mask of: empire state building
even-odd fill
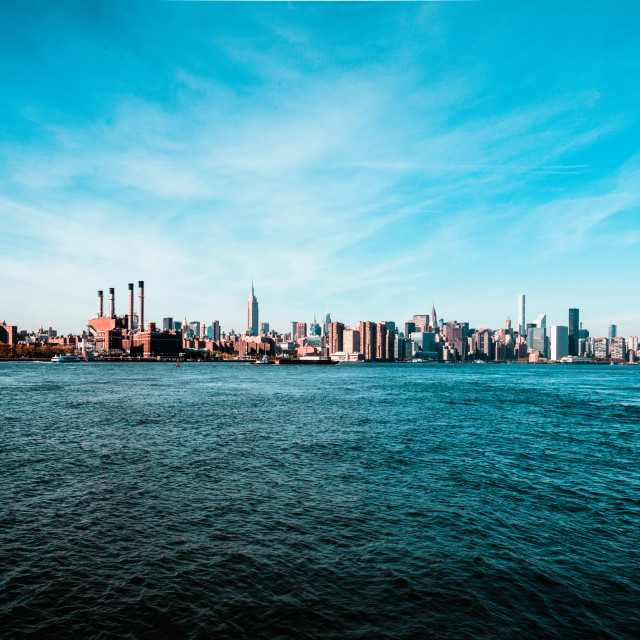
[[[252,280],[251,293],[247,303],[247,331],[253,336],[258,336],[258,301],[254,294],[254,289],[253,282]]]

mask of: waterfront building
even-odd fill
[[[376,360],[384,361],[387,360],[387,327],[385,322],[378,322],[376,329],[377,334],[376,349]]]
[[[625,339],[622,337],[613,337],[610,342],[610,355],[611,359],[624,360],[626,357]]]
[[[171,332],[157,332],[155,323],[149,322],[146,330],[140,330],[133,334],[127,337],[127,345],[123,344],[122,335],[120,339],[121,348],[129,351],[131,356],[148,358],[155,357],[177,357],[182,350],[183,346],[183,341],[182,337],[179,333]]]
[[[538,351],[541,355],[541,357],[546,358],[548,354],[548,348],[546,331],[546,327],[534,326],[530,326],[527,335],[527,343],[528,351]]]
[[[247,330],[251,336],[257,336],[259,328],[259,318],[258,301],[254,294],[254,285],[252,280],[251,289],[251,294],[248,299],[247,304]]]
[[[614,324],[610,324],[608,328],[608,339],[610,340],[616,337],[617,337],[617,325]]]
[[[595,338],[593,342],[593,352],[595,357],[601,359],[608,358],[609,354],[609,338],[599,337],[601,338]]]
[[[16,346],[18,343],[18,331],[17,326],[13,325],[7,325],[5,321],[0,324],[0,342],[7,344],[11,346]]]
[[[416,349],[415,355],[419,358],[435,358],[438,356],[438,352],[435,340],[436,336],[435,332],[415,332],[410,335],[411,342],[415,345]]]
[[[329,343],[329,353],[331,354],[339,352],[343,352],[343,339],[344,325],[339,322],[330,322],[329,327],[328,341]],[[317,338],[320,336],[314,336]]]
[[[638,349],[638,343],[639,341],[637,336],[631,336],[627,338],[627,349],[630,350],[637,351]]]
[[[352,327],[348,327],[343,330],[343,349],[344,353],[349,354],[360,353],[360,334],[358,330]]]
[[[492,338],[492,332],[488,329],[483,329],[476,331],[473,335],[473,350],[476,358],[483,360],[490,360],[494,358],[494,354],[495,344]]]
[[[375,360],[377,351],[376,346],[376,324],[369,321],[364,321],[359,323],[360,343],[361,352],[365,360]]]
[[[446,341],[452,344],[461,359],[465,359],[467,354],[466,341],[468,327],[464,324],[460,324],[456,321],[451,321],[444,324],[442,333]]]
[[[549,337],[550,341],[550,359],[553,361],[558,361],[568,355],[569,355],[569,328],[566,326],[551,325]],[[578,354],[570,354],[574,356]]]
[[[518,333],[522,336],[527,337],[527,332],[525,316],[525,294],[520,294],[518,297]]]
[[[571,308],[567,311],[569,315],[568,320],[568,347],[569,351],[568,355],[577,356],[578,354],[578,342],[580,335],[579,309],[575,308]]]
[[[396,330],[389,330],[387,327],[386,342],[386,358],[388,361],[392,361],[396,359],[396,347],[398,335]]]

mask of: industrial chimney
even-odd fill
[[[100,318],[103,317],[103,291],[99,289],[98,294],[98,316],[96,317]]]
[[[128,287],[129,304],[128,317],[128,328],[130,332],[133,328],[134,308],[134,284],[129,282]]]
[[[138,285],[139,289],[139,330],[144,332],[144,281],[139,281]]]
[[[110,287],[109,292],[109,314],[111,318],[115,317],[115,289]]]

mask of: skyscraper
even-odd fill
[[[608,339],[610,340],[616,337],[617,337],[617,325],[613,324],[612,324],[608,326]]]
[[[251,293],[247,303],[247,331],[253,336],[257,336],[259,327],[258,318],[258,301],[254,294],[254,286],[252,280]]]
[[[569,308],[568,333],[568,355],[578,356],[578,353],[580,324],[579,321],[579,309],[575,308]]]
[[[540,313],[536,318],[534,322],[535,326],[539,328],[543,328],[546,329],[546,320],[547,322],[546,314],[545,314]]]
[[[568,355],[569,348],[568,327],[553,325],[550,328],[550,359],[553,361],[558,361],[562,358]]]
[[[520,294],[518,297],[518,333],[522,336],[527,336],[526,330],[525,307],[525,294]]]

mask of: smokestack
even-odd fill
[[[139,298],[139,330],[144,331],[144,281],[138,281],[139,292],[138,296]]]
[[[103,316],[103,291],[99,289],[98,294],[98,318],[104,317]]]
[[[111,318],[115,317],[115,289],[110,287],[109,292],[109,314]]]
[[[134,287],[134,283],[129,283],[128,286],[129,305],[128,318],[128,328],[130,331],[133,329],[134,307],[134,293],[133,291]]]

